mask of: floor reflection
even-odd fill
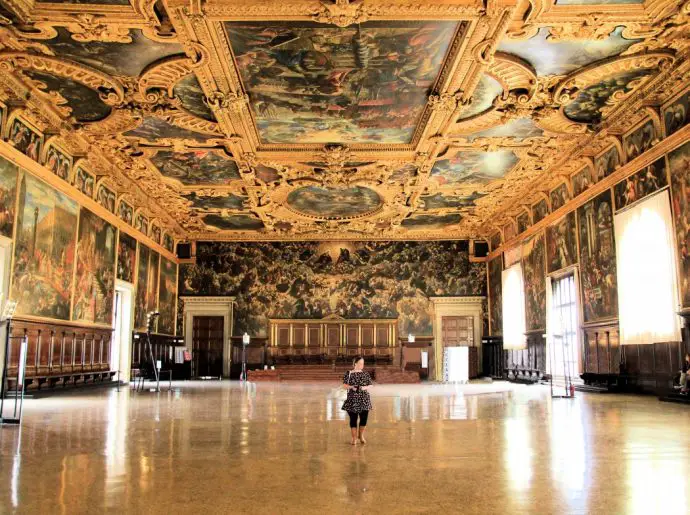
[[[207,383],[177,383],[172,391],[150,392],[95,390],[26,401],[23,427],[0,429],[0,511],[4,513],[94,513],[99,511],[129,513],[353,513],[465,512],[568,513],[635,513],[684,512],[690,500],[688,489],[690,473],[690,411],[682,406],[662,404],[650,397],[581,394],[574,399],[551,399],[546,388],[503,384],[376,386],[372,391],[373,402],[367,446],[350,446],[346,416],[330,385]]]

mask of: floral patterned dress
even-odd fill
[[[342,406],[342,410],[353,413],[359,413],[372,410],[372,406],[369,392],[358,388],[347,390],[347,397]],[[371,385],[372,381],[368,372],[362,371],[354,372],[350,371],[345,373],[342,383],[358,387]]]

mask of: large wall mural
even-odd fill
[[[613,208],[610,190],[607,190],[579,208],[577,212],[580,247],[580,280],[583,302],[584,322],[590,322],[617,317],[617,286],[616,263],[613,222]]]
[[[502,335],[502,284],[503,256],[501,254],[488,262],[488,279],[489,301],[489,316],[491,332],[492,336],[498,336]]]
[[[615,209],[619,210],[632,204],[668,185],[668,179],[666,167],[666,161],[663,156],[662,158],[629,176],[624,180],[616,184],[614,188],[615,200]]]
[[[72,316],[72,320],[76,321],[110,325],[112,321],[114,291],[116,240],[116,228],[86,209],[82,207],[79,223],[74,301]]]
[[[690,307],[690,184],[690,141],[668,154],[668,159],[671,177],[673,213],[675,222],[677,245],[677,253],[679,261],[680,289],[683,308]]]
[[[436,80],[458,24],[444,21],[410,22],[387,21],[362,23],[345,28],[308,22],[226,22],[225,27],[244,86],[249,94],[259,134],[265,143],[333,143],[410,143],[430,91]]]
[[[120,232],[118,245],[117,274],[117,279],[133,284],[135,275],[137,240],[123,232]]]
[[[177,265],[164,257],[161,257],[160,266],[159,301],[158,310],[160,314],[158,321],[158,332],[162,334],[167,334],[172,335],[175,331],[175,322],[176,314],[175,310],[177,294]]]
[[[577,259],[576,222],[574,212],[571,212],[546,229],[546,235],[548,272],[551,273],[575,264]]]
[[[0,156],[0,235],[10,238],[13,237],[14,220],[15,216],[16,194],[18,171],[18,167],[14,164]]]
[[[268,318],[322,318],[333,313],[346,318],[372,318],[399,317],[401,334],[432,335],[433,311],[429,296],[462,296],[486,294],[486,269],[484,263],[470,263],[467,241],[443,242],[384,242],[216,243],[199,243],[197,247],[197,265],[180,265],[180,295],[235,295],[236,300],[234,332],[240,334],[265,335]]]
[[[544,330],[546,326],[546,292],[545,245],[544,234],[540,233],[522,245],[522,265],[524,284],[525,306],[526,331]]]
[[[149,261],[151,252],[147,246],[139,243],[139,253],[137,269],[137,278],[135,300],[135,312],[134,329],[146,329],[147,299],[147,292],[149,272]]]
[[[11,298],[18,302],[16,314],[21,315],[30,315],[65,320],[69,320],[78,215],[78,204],[63,194],[30,175],[23,173],[20,179],[15,254]]]

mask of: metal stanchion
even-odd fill
[[[23,407],[24,393],[24,382],[28,344],[28,339],[26,336],[18,337],[11,337],[11,321],[17,306],[16,301],[11,301],[7,300],[1,320],[6,321],[6,328],[5,351],[3,367],[3,378],[0,388],[0,425],[11,424],[16,425],[20,424]],[[20,340],[19,352],[16,370],[18,374],[14,377],[15,385],[14,390],[9,390],[9,364],[11,349],[10,344],[12,340]],[[11,416],[5,416],[5,398],[11,394],[14,398],[14,404]]]

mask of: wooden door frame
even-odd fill
[[[442,318],[445,316],[469,316],[473,317],[473,344],[477,349],[479,363],[478,364],[478,370],[482,370],[481,365],[481,343],[483,335],[482,310],[483,303],[486,297],[482,296],[469,296],[465,297],[430,297],[434,311],[433,325],[434,343],[433,342],[435,367],[434,374],[435,381],[443,381],[443,363]]]
[[[193,346],[192,340],[193,336],[193,316],[222,316],[224,320],[223,328],[223,377],[229,377],[232,360],[231,338],[233,329],[233,312],[235,297],[203,297],[181,296],[180,298],[183,302],[183,313],[185,346],[191,353]]]

